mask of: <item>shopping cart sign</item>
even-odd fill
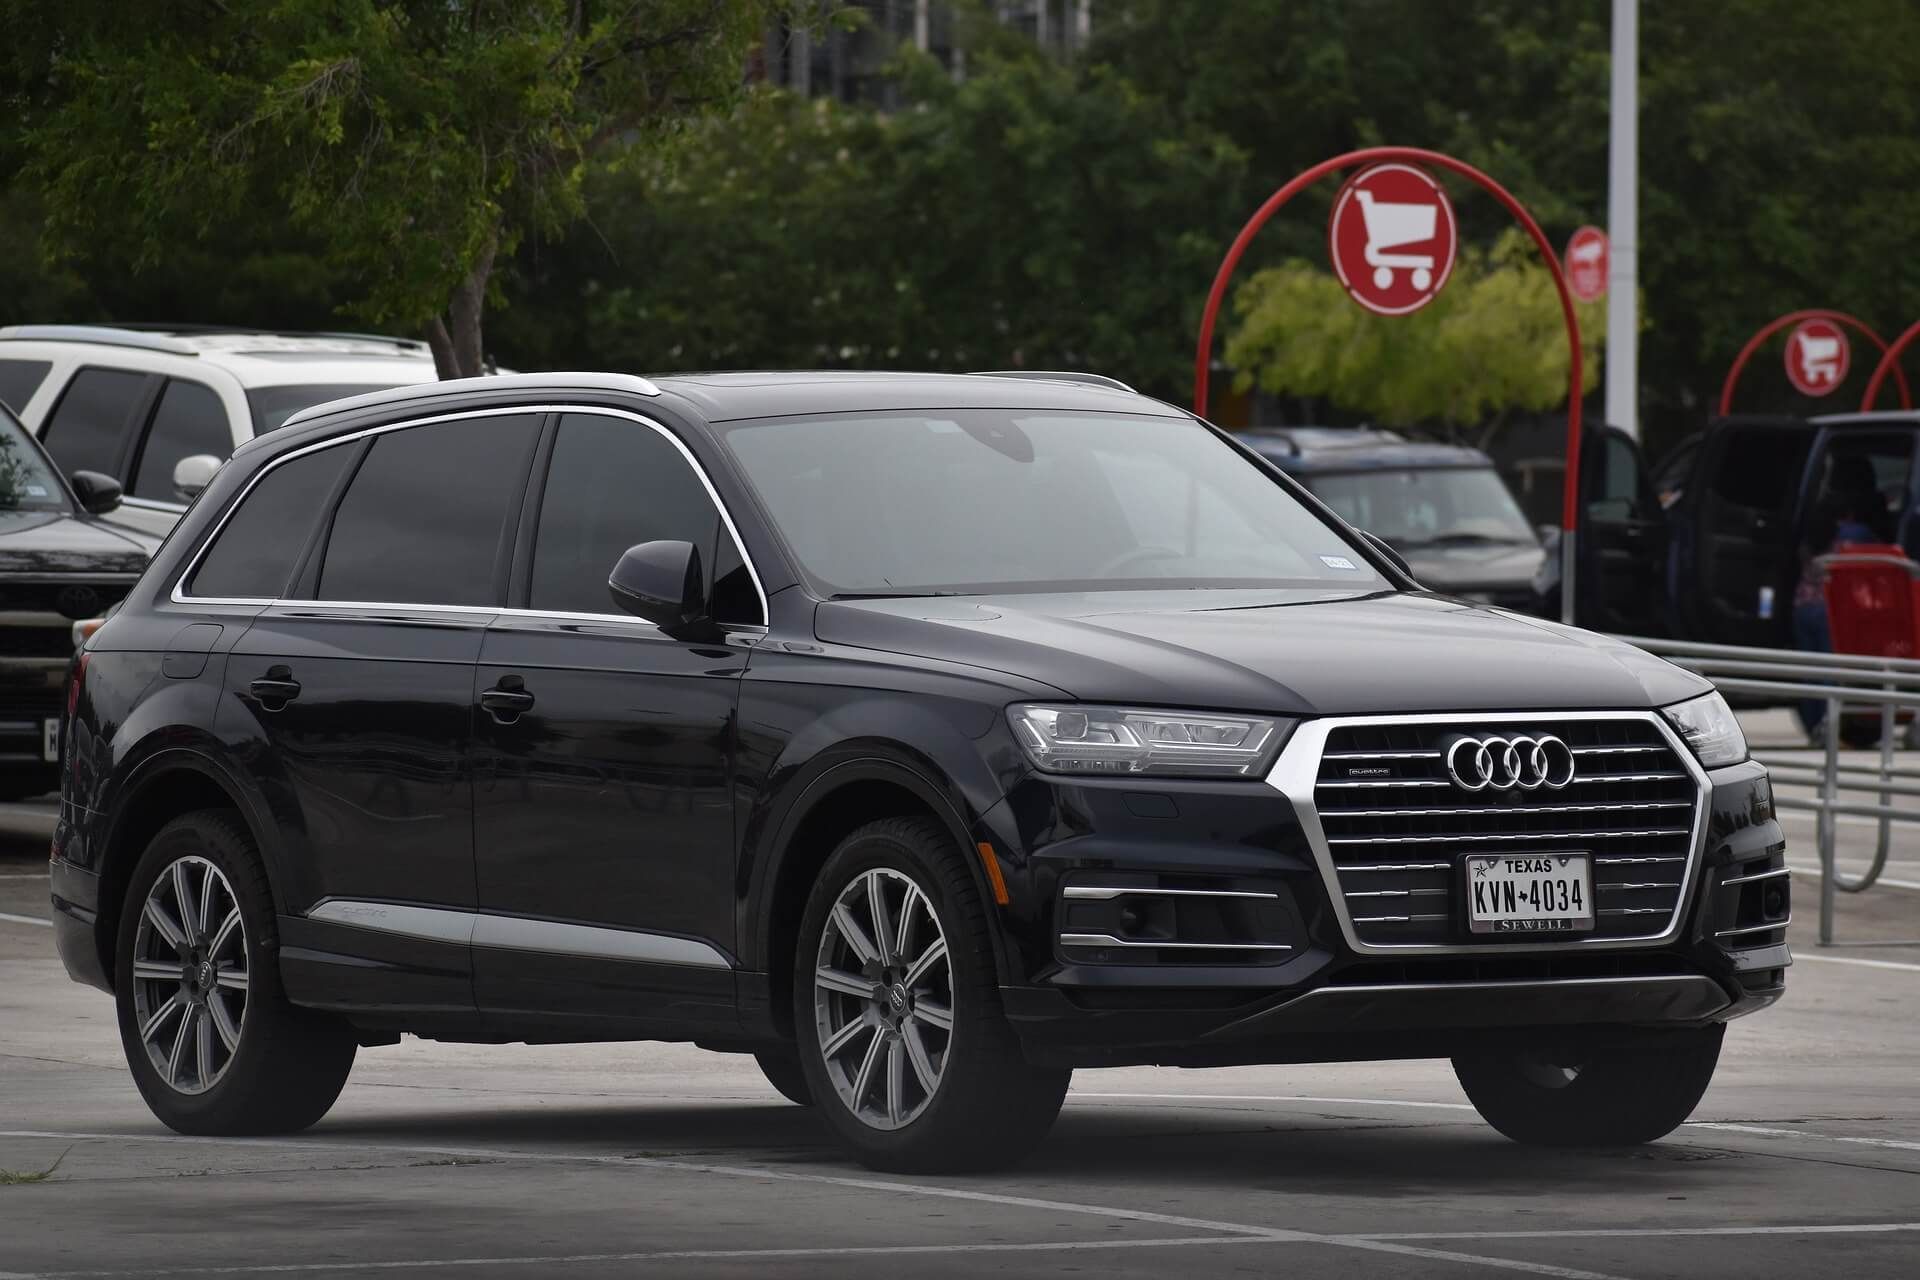
[[[1605,232],[1597,227],[1583,226],[1570,237],[1565,255],[1564,265],[1568,288],[1575,298],[1583,302],[1597,301],[1606,294],[1609,265],[1609,242]]]
[[[1361,171],[1342,187],[1333,205],[1328,227],[1329,249],[1333,267],[1346,292],[1360,305],[1382,315],[1405,315],[1418,310],[1434,298],[1447,281],[1454,264],[1458,236],[1453,211],[1443,189],[1433,177],[1417,167],[1401,163],[1383,163]]]
[[[1836,389],[1845,377],[1850,365],[1849,342],[1843,329],[1833,321],[1819,318],[1810,318],[1799,323],[1789,335],[1784,354],[1787,376],[1796,390],[1807,396],[1824,396]]]

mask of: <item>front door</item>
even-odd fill
[[[730,783],[740,678],[763,621],[757,596],[739,592],[737,547],[709,488],[683,449],[665,430],[627,415],[581,410],[560,415],[537,462],[514,573],[515,606],[488,626],[477,679],[475,832],[480,922],[475,938],[476,987],[484,1009],[684,1024],[734,1024],[734,809]],[[678,637],[617,610],[606,586],[609,573],[627,547],[663,538],[697,546],[709,581],[719,577],[716,614],[730,622]]]
[[[473,417],[388,431],[321,454],[349,451],[330,518],[323,517],[288,587],[262,611],[228,659],[222,736],[249,739],[256,776],[275,811],[293,880],[283,890],[287,908],[303,917],[302,949],[345,953],[359,961],[321,969],[337,987],[304,995],[347,1008],[364,998],[390,1010],[459,1011],[473,1008],[469,946],[475,907],[471,757],[474,673],[486,627],[503,592],[511,533],[541,420],[536,414]],[[382,971],[363,991],[353,979],[370,964]]]
[[[1659,636],[1669,631],[1666,601],[1668,542],[1667,526],[1636,442],[1617,428],[1603,427],[1584,436],[1581,477],[1582,511],[1577,545],[1580,563],[1576,589],[1577,622],[1582,626],[1618,634]]]
[[[1694,471],[1693,491],[1682,499],[1690,529],[1688,553],[1680,562],[1676,596],[1687,637],[1719,643],[1765,647],[1791,647],[1790,617],[1799,561],[1794,514],[1815,429],[1793,418],[1735,418],[1713,424],[1701,445]]]

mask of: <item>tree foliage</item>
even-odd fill
[[[482,315],[494,264],[529,235],[553,235],[580,214],[583,166],[606,143],[656,135],[696,111],[726,102],[740,85],[747,51],[759,39],[774,0],[143,0],[66,0],[56,20],[38,0],[0,0],[0,23],[23,33],[10,62],[10,94],[25,118],[20,142],[28,180],[44,194],[48,250],[57,258],[84,258],[105,250],[148,267],[188,244],[210,242],[265,218],[319,244],[353,290],[342,302],[371,323],[425,329],[444,374],[476,374],[482,364]]]
[[[1321,262],[1293,261],[1255,273],[1235,295],[1236,321],[1225,350],[1239,389],[1255,386],[1269,393],[1318,397],[1386,424],[1434,419],[1468,425],[1515,410],[1551,410],[1567,403],[1570,353],[1558,294],[1530,239],[1512,229],[1487,250],[1464,249],[1447,284],[1427,307],[1407,317],[1379,317],[1354,304]],[[1583,388],[1597,386],[1601,305],[1576,304],[1582,336]]]

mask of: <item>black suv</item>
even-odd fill
[[[74,667],[52,885],[59,947],[74,976],[115,993],[133,1078],[161,1120],[196,1134],[298,1129],[328,1111],[359,1048],[411,1034],[454,1041],[680,1040],[756,1055],[777,1089],[820,1110],[860,1159],[888,1169],[978,1168],[1013,1158],[1041,1138],[1077,1065],[1257,1063],[1446,1056],[1490,1122],[1524,1142],[1617,1143],[1657,1139],[1689,1115],[1713,1073],[1726,1020],[1770,1004],[1783,990],[1789,886],[1768,784],[1721,699],[1699,678],[1609,639],[1418,590],[1396,560],[1230,437],[1161,402],[1068,377],[794,374],[512,376],[384,392],[322,407],[238,449]]]

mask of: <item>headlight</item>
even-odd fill
[[[1715,692],[1663,709],[1662,713],[1692,749],[1704,767],[1711,768],[1739,763],[1748,757],[1748,747],[1739,723],[1721,694]]]
[[[1035,766],[1044,771],[1061,774],[1256,776],[1264,771],[1283,735],[1284,722],[1268,718],[1092,706],[1021,704],[1008,709],[1013,731]]]

